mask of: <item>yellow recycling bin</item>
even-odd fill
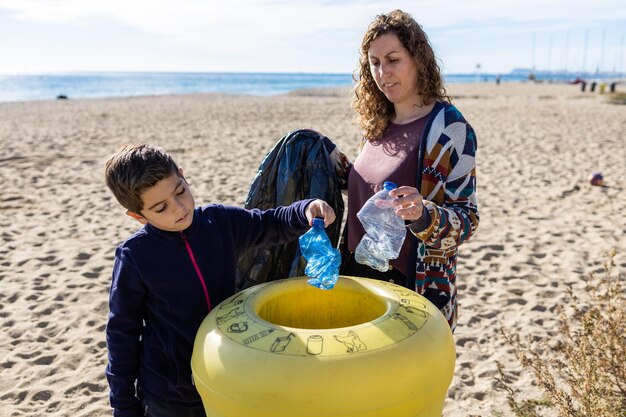
[[[229,298],[214,308],[201,325],[196,337],[191,363],[195,385],[201,397],[208,417],[410,417],[440,417],[447,390],[452,380],[455,363],[455,349],[452,335],[446,320],[436,307],[422,296],[401,286],[376,280],[341,276],[334,289],[326,291],[308,285],[305,277],[276,281],[249,288]]]

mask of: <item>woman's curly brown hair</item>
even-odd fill
[[[399,10],[395,10],[387,14],[378,15],[368,28],[361,43],[359,66],[354,75],[356,85],[354,89],[355,97],[351,105],[356,112],[355,122],[362,129],[365,138],[373,140],[381,138],[394,112],[394,106],[378,88],[370,71],[368,53],[371,42],[379,36],[389,33],[395,33],[400,41],[413,57],[417,65],[417,83],[418,93],[423,100],[423,104],[427,105],[436,100],[450,101],[443,83],[443,78],[433,50],[425,33],[422,28],[409,14]]]

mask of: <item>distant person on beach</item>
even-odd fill
[[[475,154],[477,145],[474,131],[456,107],[452,105],[444,87],[442,75],[429,40],[420,25],[408,14],[399,9],[377,16],[369,26],[362,40],[353,108],[356,112],[356,120],[363,133],[360,152],[348,176],[347,246],[344,244],[342,274],[374,278],[403,285],[422,294],[441,310],[453,330],[457,320],[457,292],[456,271],[458,246],[472,237],[479,223],[476,190]],[[356,214],[368,199],[381,189],[384,181],[392,181],[400,186],[390,193],[395,199],[396,214],[406,221],[407,235],[398,258],[390,261],[392,269],[384,273],[355,262],[354,252],[365,232]]]
[[[314,217],[323,217],[327,226],[335,220],[334,211],[325,201],[314,199],[299,201],[289,206],[262,211],[212,204],[196,208],[193,196],[181,169],[166,152],[159,148],[142,144],[122,146],[106,163],[105,182],[128,215],[144,226],[116,249],[109,300],[110,310],[106,331],[108,352],[106,374],[110,388],[110,400],[116,417],[186,417],[205,416],[200,396],[193,385],[190,364],[195,336],[202,321],[213,307],[235,293],[235,269],[239,255],[252,246],[281,244],[293,240],[307,230]]]

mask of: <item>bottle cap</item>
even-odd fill
[[[324,228],[324,219],[322,218],[314,218],[313,221],[313,226],[318,226]]]
[[[383,184],[383,188],[387,190],[392,190],[396,188],[397,188],[397,184],[393,182],[389,181],[385,181]]]

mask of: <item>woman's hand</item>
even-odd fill
[[[307,218],[310,226],[312,226],[314,217],[323,218],[325,227],[331,224],[335,221],[336,216],[333,208],[324,201],[320,199],[317,199],[313,201],[306,207],[305,212]]]
[[[409,221],[415,221],[421,218],[424,209],[423,202],[422,204],[423,198],[416,188],[407,186],[402,186],[390,191],[389,196],[395,199],[391,201],[396,210],[395,213],[403,219]]]

